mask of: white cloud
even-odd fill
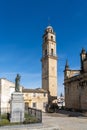
[[[21,76],[20,83],[20,84],[24,86],[24,87],[33,88],[41,87],[41,74],[39,73],[30,73],[18,72],[20,73],[16,72],[2,72],[4,73],[0,73],[0,77],[3,78],[5,78],[13,82],[15,82],[16,75],[19,74]]]

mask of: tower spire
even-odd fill
[[[65,70],[69,69],[68,60],[66,58]]]
[[[80,54],[81,66],[81,70],[85,69],[83,67],[83,63],[86,58],[87,58],[87,54],[85,49],[83,47],[82,50]]]

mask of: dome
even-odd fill
[[[47,32],[51,32],[52,34],[53,30],[52,26],[47,26],[45,30]]]
[[[47,26],[46,30],[47,29],[53,29],[52,26]]]

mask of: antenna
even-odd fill
[[[48,17],[48,24],[50,27],[50,17]]]

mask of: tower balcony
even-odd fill
[[[57,59],[57,54],[53,54],[49,53],[48,54],[44,54],[42,57],[42,59],[50,57],[51,58]]]

